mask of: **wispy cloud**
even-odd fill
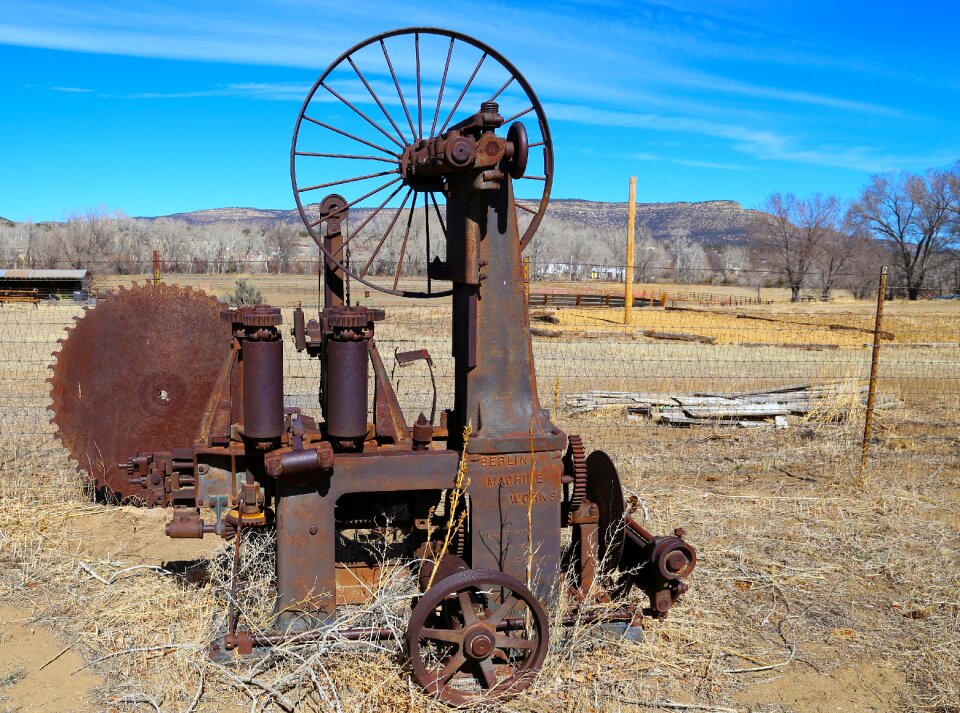
[[[72,94],[81,94],[92,93],[93,90],[88,88],[55,86],[52,86],[48,88],[53,91]]]
[[[931,156],[909,156],[878,152],[875,148],[860,146],[822,145],[809,148],[797,141],[772,130],[760,130],[750,127],[718,122],[691,117],[642,114],[597,109],[589,106],[565,105],[553,104],[549,110],[550,115],[560,120],[573,119],[580,122],[603,126],[633,128],[727,139],[733,149],[762,161],[784,161],[872,173],[894,170],[903,166],[930,163]],[[636,160],[656,160],[660,158],[650,154],[634,154]],[[673,162],[697,165],[693,160],[677,159]],[[720,167],[724,164],[717,165],[707,167]]]
[[[103,95],[116,98],[135,99],[185,99],[219,97],[233,97],[253,99],[302,102],[311,85],[292,83],[233,83],[207,89],[178,92],[141,92],[118,95]]]
[[[699,168],[735,171],[749,170],[749,167],[739,164],[694,160],[664,156],[649,153],[642,152],[630,154],[627,158],[638,161],[662,162]]]

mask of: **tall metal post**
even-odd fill
[[[872,421],[876,391],[876,386],[882,329],[882,324],[887,278],[887,269],[885,265],[881,271],[877,300],[874,335],[868,391],[862,447],[861,459],[858,478],[858,483],[864,482],[869,456],[869,449],[872,427]]]
[[[153,260],[153,286],[159,286],[161,281],[161,267],[160,250],[154,250],[152,258]]]
[[[633,303],[634,257],[635,222],[636,206],[636,177],[630,177],[629,188],[627,230],[627,250],[626,254],[625,283],[624,324],[630,326]]]

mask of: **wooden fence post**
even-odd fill
[[[860,466],[857,483],[864,484],[866,470],[868,465],[873,413],[876,393],[876,386],[881,339],[883,312],[885,299],[887,278],[887,268],[885,265],[881,271],[875,318],[874,339],[871,359],[871,363],[862,447]]]

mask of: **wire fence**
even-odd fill
[[[530,284],[529,313],[541,403],[565,432],[582,434],[588,447],[612,450],[627,468],[712,477],[746,477],[757,470],[781,469],[794,477],[851,476],[859,462],[875,330],[876,302],[839,295],[834,301],[789,303],[788,291],[716,286],[638,285],[629,323],[625,323],[622,286],[600,282],[571,284],[534,282]],[[920,463],[955,462],[960,408],[960,301],[887,302],[881,333],[876,389],[873,467],[917,468]],[[0,303],[0,437],[4,454],[26,450],[66,462],[67,456],[52,435],[47,378],[65,328],[96,306],[65,299]],[[453,403],[454,368],[450,338],[452,316],[448,300],[402,300],[354,285],[354,302],[386,308],[386,320],[377,325],[377,341],[409,422],[430,411],[434,388],[425,362],[398,367],[393,353],[426,348],[432,356],[439,408]],[[285,387],[288,404],[318,417],[319,363],[294,349],[290,339],[285,346]],[[316,276],[277,276],[253,279],[266,302],[282,306],[285,325],[291,325],[293,305],[315,310],[320,300]],[[202,288],[225,300],[232,294],[236,275],[166,275],[163,279]],[[141,418],[136,394],[118,393],[116,398],[132,419]],[[97,277],[94,291],[105,292],[136,277]],[[90,356],[112,369],[123,369],[104,354]]]

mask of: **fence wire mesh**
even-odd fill
[[[550,283],[534,281],[529,288],[530,324],[541,402],[564,431],[583,434],[589,447],[608,449],[639,474],[651,470],[719,477],[726,471],[749,475],[750,471],[778,469],[803,478],[815,473],[848,478],[859,461],[875,324],[876,302],[841,296],[834,301],[789,303],[786,290],[648,284],[637,286],[629,324],[625,323],[621,284],[596,281]],[[882,327],[875,416],[876,464],[911,469],[910,457],[949,458],[960,418],[960,303],[955,301],[888,302]],[[46,379],[64,329],[96,306],[63,299],[5,303],[0,308],[0,427],[7,455],[27,451],[52,463],[65,463],[68,458],[52,435]],[[426,348],[432,357],[440,410],[453,403],[453,363],[450,340],[451,312],[448,300],[402,300],[360,287],[353,290],[353,302],[386,307],[386,320],[377,327],[377,341],[409,422],[430,411],[434,384],[424,361],[398,368],[393,353]],[[286,326],[292,324],[292,308],[300,303],[309,315],[317,310],[319,295],[316,275],[250,276],[266,302],[282,306]],[[318,417],[319,362],[296,352],[288,339],[285,350],[286,404]],[[237,275],[170,275],[163,280],[203,288],[225,301],[233,294]],[[147,281],[147,276],[96,277],[92,292],[103,294],[121,284]],[[128,402],[131,418],[138,418],[136,398]],[[111,355],[91,355],[108,365]]]

